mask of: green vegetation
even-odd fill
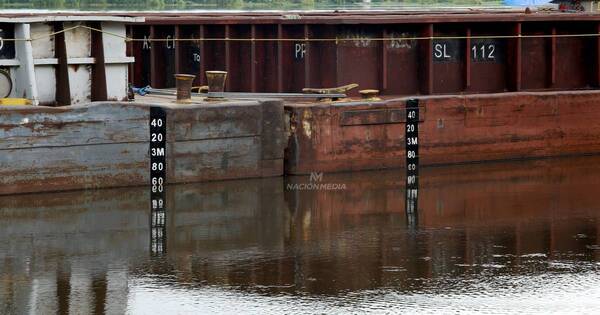
[[[58,9],[89,10],[130,10],[134,11],[145,10],[179,10],[202,9],[206,10],[229,9],[262,10],[307,9],[359,8],[370,8],[397,6],[434,5],[450,6],[465,5],[475,6],[480,5],[501,5],[501,0],[399,0],[371,0],[369,4],[362,0],[33,0],[29,1],[23,0],[0,0],[0,8],[9,9]]]

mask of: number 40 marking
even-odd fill
[[[162,127],[163,123],[163,120],[161,119],[152,119],[151,124],[152,127]]]

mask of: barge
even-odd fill
[[[167,184],[199,181],[404,167],[406,163],[406,104],[409,99],[419,103],[419,160],[421,165],[431,165],[568,155],[600,154],[600,144],[600,14],[512,9],[508,10],[348,12],[168,13],[83,13],[66,16],[57,13],[40,16],[3,16],[3,39],[6,44],[0,51],[0,63],[13,85],[9,97],[24,97],[41,106],[0,107],[0,194],[56,190],[149,184],[149,108],[160,108],[167,113]],[[207,86],[206,70],[224,70],[229,73],[223,90],[230,92],[246,92],[245,96],[216,100],[197,93],[188,104],[175,104],[175,96],[136,96],[134,102],[128,101],[128,84],[166,92],[175,87],[175,73],[195,74],[192,86]],[[347,93],[347,98],[314,99],[294,98],[293,94],[308,91],[333,91]],[[380,97],[361,98],[357,98],[361,89],[378,90]],[[47,30],[40,43],[31,30]],[[356,83],[360,88],[352,90],[331,88]]]
[[[310,87],[333,87],[356,83],[360,88],[348,91],[349,96],[356,97],[360,89],[377,89],[384,100],[319,103],[284,102],[291,130],[285,157],[285,173],[292,174],[405,167],[405,103],[408,98],[419,98],[422,109],[419,162],[428,165],[599,153],[598,94],[595,90],[600,86],[600,14],[593,12],[568,13],[555,10],[519,9],[434,11],[366,11],[322,12],[185,14],[153,13],[144,14],[145,22],[129,26],[128,32],[133,39],[127,48],[139,61],[131,65],[132,80],[137,86],[173,87],[172,74],[181,72],[197,74],[195,85],[208,84],[202,74],[205,70],[222,69],[232,74],[225,87],[228,91],[270,92],[299,92]]]
[[[600,86],[599,49],[600,14],[592,12],[571,13],[532,9],[507,10],[471,9],[466,10],[301,12],[249,13],[143,13],[144,22],[130,25],[127,32],[133,40],[128,43],[129,55],[136,56],[136,63],[131,65],[132,81],[138,86],[150,85],[155,88],[174,87],[173,73],[203,74],[205,70],[225,70],[232,75],[225,89],[232,91],[267,92],[298,92],[307,87],[330,87],[356,83],[363,89],[377,89],[384,95],[421,95],[510,92],[541,90],[592,89]],[[205,76],[197,75],[196,84],[206,85]]]

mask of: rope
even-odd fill
[[[57,35],[62,33],[66,33],[68,31],[74,30],[79,28],[83,25],[80,24],[75,26],[63,29],[64,30],[54,32],[37,37],[33,38],[31,38],[32,41],[39,40],[45,38],[53,37]]]
[[[10,42],[31,41],[39,40],[41,39],[53,37],[59,34],[64,33],[68,31],[74,30],[81,27],[85,27],[81,25],[77,25],[72,27],[71,27],[58,31],[47,34],[45,34],[41,36],[33,38],[3,38],[0,40]]]
[[[132,42],[210,42],[219,41],[242,42],[327,42],[368,41],[402,41],[425,40],[450,40],[473,39],[506,39],[529,38],[544,38],[593,37],[600,37],[600,33],[590,33],[586,34],[555,34],[527,35],[490,35],[468,36],[431,36],[409,37],[347,37],[325,38],[131,38],[127,37],[125,41]]]
[[[110,32],[95,28],[83,25],[80,25],[80,27],[87,29],[105,34],[110,35],[124,39],[126,42],[128,39],[128,37],[115,33]]]
[[[53,37],[59,34],[81,28],[117,37],[122,39],[126,42],[334,42],[337,44],[341,42],[368,41],[406,41],[429,40],[452,40],[475,39],[516,39],[539,38],[571,38],[594,37],[600,37],[600,33],[566,34],[551,34],[529,35],[517,34],[519,35],[483,35],[467,36],[463,35],[459,36],[425,36],[403,37],[346,37],[324,38],[133,38],[91,27],[79,24],[65,29],[36,37],[30,38],[3,38],[0,40],[8,42],[31,41],[39,40]]]

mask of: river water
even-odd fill
[[[410,313],[447,313],[453,311],[497,313],[596,313],[600,307],[600,156],[425,168],[421,172],[416,215],[406,216],[403,170],[397,170],[343,174],[324,174],[322,178],[293,177],[169,186],[166,193],[166,220],[164,228],[152,228],[148,188],[111,189],[0,197],[0,314],[231,314]]]

